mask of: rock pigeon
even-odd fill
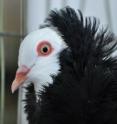
[[[117,48],[117,42],[115,38],[114,34],[103,28],[99,28],[99,21],[95,18],[86,17],[85,19],[80,11],[76,12],[73,8],[67,7],[60,10],[52,10],[49,15],[44,24],[37,30],[27,35],[21,44],[19,51],[18,68],[15,79],[11,87],[12,91],[13,92],[18,89],[21,85],[26,83],[30,83],[26,88],[25,111],[27,114],[27,119],[30,124],[117,124],[117,58],[115,53]]]

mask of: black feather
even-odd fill
[[[35,85],[31,84],[29,86],[25,88],[27,90],[26,95],[26,99],[22,101],[26,103],[27,103],[25,107],[25,112],[28,113],[27,120],[29,120],[29,124],[32,124],[36,122],[35,116],[35,112],[38,107],[37,108],[36,95],[34,88],[34,86]]]
[[[53,78],[53,84],[49,85],[48,87],[44,87],[44,91],[39,94],[41,100],[36,103],[34,90],[30,90],[31,86],[27,88],[28,92],[26,96],[27,100],[26,101],[27,105],[26,106],[26,111],[28,115],[29,124],[117,124],[117,65],[117,61],[115,57],[111,58],[111,54],[115,51],[117,43],[114,38],[114,34],[108,33],[106,29],[99,32],[98,33],[99,25],[94,17],[93,23],[90,18],[84,19],[80,11],[77,13],[71,8],[68,7],[59,11],[52,11],[46,21],[47,25],[51,27],[55,27],[61,35],[65,42],[68,44],[69,48],[65,49],[60,53],[60,57],[61,73]]]

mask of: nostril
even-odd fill
[[[30,68],[29,68],[25,65],[23,65],[19,67],[16,73],[16,75],[26,75],[30,70]]]

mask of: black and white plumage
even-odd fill
[[[51,35],[47,38],[54,41],[59,38],[61,43],[54,48],[56,52],[48,56],[48,61],[41,58],[43,61],[40,66],[41,68],[44,62],[45,70],[45,75],[48,74],[49,78],[46,76],[45,80],[36,75],[39,78],[34,79],[34,75],[31,79],[30,77],[31,74],[35,73],[35,71],[29,72],[30,74],[28,76],[30,80],[26,80],[33,83],[27,87],[25,112],[27,113],[27,118],[30,124],[117,124],[117,60],[115,54],[114,54],[116,49],[117,41],[115,41],[113,34],[109,33],[105,30],[99,30],[99,25],[94,17],[93,21],[89,18],[83,19],[81,12],[76,13],[73,9],[68,7],[59,11],[52,11],[46,21],[46,26],[39,30],[43,30],[46,29],[50,32],[54,32],[57,38],[54,39]],[[25,51],[24,47],[26,42],[24,39],[23,47],[21,47],[20,52],[19,61],[21,61],[20,58],[27,57],[29,53],[22,55],[22,51]],[[42,88],[38,90],[37,89],[39,98],[38,101],[35,90],[35,84],[41,82],[42,84],[38,86]],[[33,70],[36,70],[37,74],[40,74],[41,72],[38,73],[39,65]],[[49,65],[49,74],[46,69]],[[25,63],[23,58],[21,63]],[[56,67],[56,69],[52,69],[53,73],[50,69]],[[46,37],[45,33],[42,38]],[[55,48],[59,48],[57,52]],[[34,61],[39,61],[38,58]],[[55,66],[51,66],[52,63]],[[30,40],[33,36],[29,35],[31,36]]]

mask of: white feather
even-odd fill
[[[57,31],[54,30],[48,27],[46,28],[40,29],[35,31],[31,33],[25,38],[21,44],[19,52],[19,57],[18,66],[25,65],[29,68],[33,67],[32,68],[31,71],[27,74],[28,78],[26,82],[33,82],[35,86],[35,90],[38,92],[40,90],[42,90],[43,85],[49,86],[48,85],[48,84],[53,83],[52,77],[50,76],[55,75],[56,75],[59,73],[60,67],[59,63],[59,59],[58,57],[61,51],[67,47],[67,46],[62,38]],[[38,54],[36,50],[38,44],[43,41],[47,41],[51,44],[54,49],[52,53],[50,55],[46,56],[38,56]]]

